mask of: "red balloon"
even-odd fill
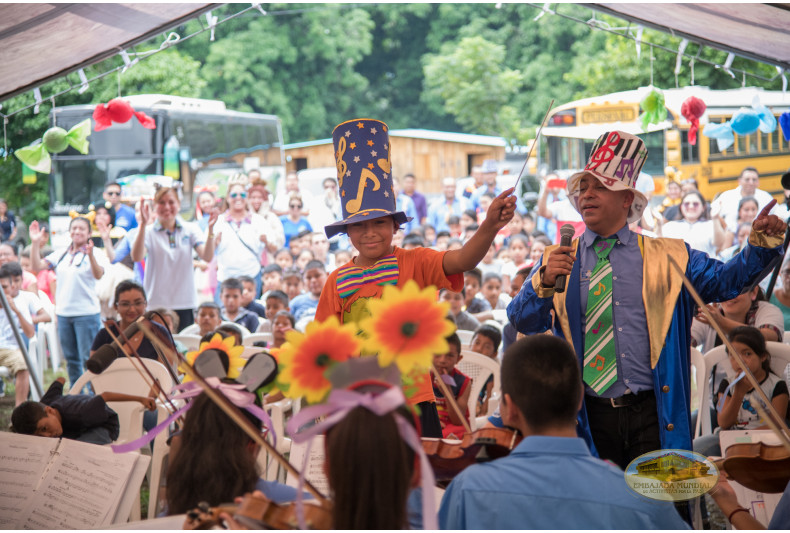
[[[689,130],[689,143],[695,146],[697,138],[697,132],[699,128],[699,119],[704,113],[706,109],[706,104],[700,99],[691,95],[683,103],[681,107],[681,115],[690,122],[691,126]]]

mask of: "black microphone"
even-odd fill
[[[87,369],[95,374],[100,374],[105,370],[119,357],[123,356],[123,352],[116,342],[114,341],[98,348],[86,363]],[[127,339],[138,333],[139,329],[137,320],[124,330],[123,334]]]
[[[560,246],[570,246],[572,242],[572,239],[575,233],[575,229],[573,225],[569,224],[564,224],[560,229],[561,238],[560,242]],[[555,286],[554,288],[555,292],[561,293],[565,291],[566,281],[566,275],[558,275],[555,280]]]

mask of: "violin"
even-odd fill
[[[760,442],[740,443],[729,446],[725,451],[724,458],[716,462],[717,466],[725,471],[730,478],[747,488],[762,493],[782,493],[790,480],[790,452],[782,445],[770,445]]]
[[[198,504],[197,508],[187,513],[183,529],[188,530],[225,529],[220,518],[220,513],[228,513],[240,524],[246,528],[255,530],[266,529],[282,530],[299,529],[296,503],[278,504],[259,494],[248,493],[241,500],[239,505],[226,504],[211,508],[205,501]],[[332,514],[329,508],[312,503],[304,502],[302,506],[304,513],[304,519],[308,529],[321,530],[331,529],[333,524]]]
[[[466,467],[476,463],[491,461],[508,455],[521,441],[523,437],[517,431],[504,428],[483,428],[470,433],[465,434],[462,440],[456,441],[432,438],[422,438],[422,446],[434,471],[437,485],[444,487],[459,473]]]

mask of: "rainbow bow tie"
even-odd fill
[[[337,278],[337,290],[341,298],[347,298],[364,286],[371,283],[379,285],[397,285],[399,269],[395,255],[390,255],[379,260],[371,267],[365,269],[355,266],[344,267],[339,270]]]

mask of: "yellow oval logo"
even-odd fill
[[[632,461],[625,470],[625,480],[629,487],[639,494],[652,499],[675,502],[688,500],[701,496],[711,490],[718,482],[719,472],[715,465],[703,455],[688,450],[671,449],[667,450],[658,450],[641,455]]]

